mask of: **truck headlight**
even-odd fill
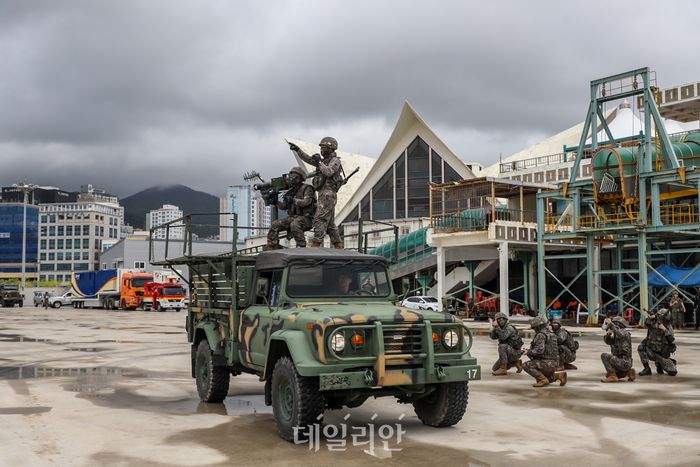
[[[345,338],[342,332],[337,332],[331,336],[331,347],[334,352],[339,353],[343,351],[345,347]]]
[[[445,347],[451,350],[457,346],[459,342],[459,338],[458,334],[455,330],[449,329],[443,333],[443,343]]]

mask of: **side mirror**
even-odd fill
[[[269,279],[267,278],[262,277],[258,277],[257,281],[256,290],[256,296],[266,298],[268,294],[269,290]]]

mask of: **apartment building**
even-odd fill
[[[166,204],[160,208],[149,212],[146,216],[146,230],[149,230],[154,227],[179,219],[183,217],[183,212],[178,206]],[[167,230],[166,228],[158,229],[153,233],[154,238],[159,239],[166,239],[167,235],[172,240],[184,240],[185,229],[183,224],[178,223],[178,225],[171,225]]]

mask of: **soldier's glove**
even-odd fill
[[[295,152],[299,151],[299,147],[295,144],[290,142],[291,143],[288,143],[290,150],[294,151]]]
[[[321,162],[322,159],[320,155],[318,154],[313,154],[311,157],[317,164]]]

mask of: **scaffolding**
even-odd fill
[[[568,292],[587,309],[589,322],[596,322],[598,314],[613,307],[621,313],[625,310],[636,312],[642,324],[647,310],[661,305],[675,289],[689,301],[691,297],[682,289],[683,281],[700,267],[700,224],[698,218],[700,199],[700,131],[669,137],[657,107],[658,90],[655,85],[655,75],[647,68],[641,68],[590,82],[590,103],[569,181],[552,190],[540,190],[536,200],[538,237],[537,246],[538,303],[541,314],[561,295]],[[615,140],[603,116],[605,103],[634,97],[644,117],[643,133],[633,137]],[[548,268],[548,260],[585,260],[585,267],[577,271],[572,280],[564,283]],[[665,279],[665,287],[651,287],[648,280],[651,273],[664,277],[658,270],[661,264],[690,267],[688,274],[679,281]],[[591,157],[592,179],[582,179],[578,177],[581,160]],[[576,295],[573,284],[585,280],[586,297]],[[548,281],[560,290],[548,301]],[[599,125],[608,139],[602,145],[598,140]],[[551,244],[559,242],[560,246],[552,248]]]

